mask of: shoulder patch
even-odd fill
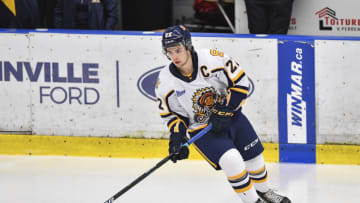
[[[178,97],[179,97],[185,94],[185,88],[184,90],[178,91],[176,91],[177,98]]]

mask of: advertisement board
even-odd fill
[[[170,62],[161,52],[161,38],[160,33],[107,35],[96,34],[31,32],[28,36],[28,44],[18,45],[29,53],[29,59],[7,58],[3,59],[13,66],[14,71],[8,73],[8,68],[2,72],[8,75],[9,81],[2,81],[1,92],[7,92],[6,87],[2,84],[10,84],[17,91],[12,91],[10,97],[5,101],[11,103],[14,96],[22,94],[28,94],[25,100],[19,100],[20,105],[31,107],[27,110],[18,109],[14,105],[7,114],[18,114],[29,113],[30,133],[40,135],[132,137],[162,138],[168,136],[167,128],[159,116],[154,91],[157,73]],[[207,48],[218,49],[235,58],[246,71],[252,81],[252,94],[249,98],[244,109],[259,133],[267,141],[277,142],[276,96],[270,92],[276,92],[277,63],[276,58],[276,39],[256,39],[239,37],[209,36],[193,35],[193,42],[195,49]],[[27,100],[31,101],[31,105],[23,103]],[[3,117],[3,120],[17,124]],[[15,78],[27,78],[19,81]],[[261,112],[258,106],[262,106]]]
[[[279,121],[279,133],[280,155],[280,161],[285,161],[287,162],[293,160],[297,162],[301,159],[305,160],[311,163],[315,161],[315,154],[314,152],[316,140],[315,131],[315,89],[314,51],[314,40],[308,40],[298,39],[298,41],[279,40],[279,68],[278,95],[279,101],[278,105]],[[297,149],[302,152],[303,153],[298,153]]]

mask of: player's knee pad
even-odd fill
[[[220,158],[219,163],[220,167],[224,170],[225,174],[229,177],[229,176],[233,176],[238,174],[245,170],[245,164],[243,159],[239,151],[234,148],[232,148],[225,152]]]

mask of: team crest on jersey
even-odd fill
[[[202,123],[209,117],[211,112],[210,109],[214,106],[216,99],[217,101],[216,94],[217,96],[216,91],[213,87],[207,87],[205,88],[197,89],[192,98],[193,103],[194,115],[194,120],[197,122]]]

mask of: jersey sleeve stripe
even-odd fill
[[[236,87],[232,87],[228,89],[236,92],[239,92],[247,95],[248,94],[248,90],[246,89],[244,89]]]
[[[172,126],[176,123],[177,119],[177,117],[174,117],[170,119],[167,124],[167,125],[170,130]]]
[[[169,113],[172,112],[169,106],[169,104],[168,100],[170,96],[174,93],[174,90],[172,90],[168,92],[165,96],[165,105]]]
[[[186,117],[179,114],[174,113],[179,119],[183,121],[187,129],[187,126],[189,126],[189,121],[190,123],[189,118]]]
[[[189,129],[188,132],[192,134],[193,133],[198,131],[208,126],[208,124],[203,124],[205,125],[202,125],[195,129]]]
[[[165,113],[160,113],[160,116],[163,118],[165,118],[171,115],[171,113],[169,112]]]
[[[183,120],[179,119],[178,120],[174,128],[174,132],[179,132],[180,131],[179,126],[182,122],[187,130],[187,126]]]
[[[180,115],[173,112],[171,112],[171,115],[175,116],[174,117],[170,119],[167,123],[168,128],[170,131],[174,131],[176,132],[179,130],[177,129],[172,129],[178,127],[178,125],[182,122],[184,124],[185,128],[188,128],[189,120],[189,119],[185,117]]]
[[[240,86],[236,86],[236,88],[229,88],[228,90],[227,101],[228,101],[227,105],[232,106],[235,110],[235,111],[239,110],[244,103],[245,103],[247,96],[248,92],[248,88]],[[241,89],[238,87],[241,87],[245,89]]]
[[[182,123],[184,124],[185,128],[187,128],[187,124],[182,120],[178,118],[177,118],[171,122],[168,126],[168,129],[171,131],[175,132],[179,132],[179,124]]]
[[[243,70],[241,70],[237,76],[236,74],[236,77],[232,80],[234,84],[235,84],[242,79],[245,75],[245,74]]]
[[[234,86],[237,88],[244,89],[245,90],[249,90],[249,87],[248,86],[236,85]]]

